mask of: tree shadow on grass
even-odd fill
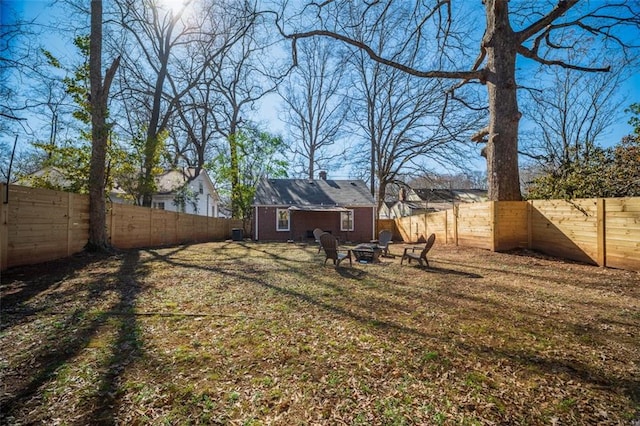
[[[342,267],[342,266],[335,269],[338,274],[342,277],[348,279],[357,280],[361,280],[365,278],[367,274],[367,272],[363,270],[350,267]]]
[[[117,274],[119,281],[118,291],[119,295],[119,302],[110,309],[117,314],[117,335],[110,348],[111,355],[106,364],[97,393],[93,395],[95,402],[93,409],[88,411],[84,416],[81,423],[90,424],[99,424],[103,425],[114,424],[114,418],[117,411],[116,398],[119,392],[119,378],[129,365],[142,356],[142,342],[136,312],[136,301],[141,290],[140,284],[135,277],[138,269],[140,256],[137,250],[125,257],[123,264]]]
[[[61,260],[13,268],[2,272],[2,283],[0,287],[0,296],[2,300],[2,310],[4,314],[0,330],[4,330],[20,323],[42,310],[47,307],[37,308],[27,304],[44,292],[49,292],[57,296],[61,293],[59,289],[64,282],[72,279],[77,276],[77,271],[96,263],[103,261],[110,256],[103,254],[84,252]],[[16,314],[15,318],[11,317]]]
[[[429,273],[433,273],[447,275],[451,275],[460,277],[476,279],[479,278],[483,278],[483,276],[479,274],[475,273],[466,272],[447,268],[435,267],[429,267],[416,265],[416,269],[417,268]]]
[[[473,353],[485,353],[499,360],[506,359],[525,368],[530,371],[533,369],[539,373],[552,377],[565,376],[567,380],[573,380],[579,383],[590,383],[598,387],[603,388],[615,393],[622,392],[630,397],[635,404],[640,403],[640,381],[634,377],[623,378],[615,377],[615,373],[606,369],[596,369],[576,359],[559,358],[542,356],[525,349],[504,349],[485,346],[475,346],[464,343],[457,343],[458,347]]]
[[[117,389],[117,380],[126,365],[140,355],[141,344],[137,331],[136,317],[133,312],[140,287],[134,277],[139,260],[139,251],[131,251],[122,254],[123,261],[119,271],[115,274],[119,279],[114,283],[99,277],[82,284],[89,287],[86,301],[65,311],[63,306],[52,306],[58,310],[52,313],[47,300],[48,294],[42,301],[46,306],[39,315],[49,315],[60,320],[51,319],[52,328],[38,331],[47,334],[41,338],[41,343],[30,354],[29,360],[14,359],[13,363],[4,372],[5,389],[0,399],[2,410],[1,424],[10,424],[15,421],[20,422],[26,418],[25,412],[36,413],[39,418],[30,418],[34,422],[47,420],[46,415],[39,405],[44,403],[39,395],[49,382],[59,380],[56,375],[68,366],[73,371],[75,361],[94,338],[98,336],[110,317],[109,311],[131,312],[132,315],[119,317],[117,336],[110,349],[112,354],[107,362],[99,369],[104,372],[96,393],[83,398],[82,403],[91,407],[77,424],[113,424],[114,406],[113,397]],[[13,303],[8,306],[3,297],[2,310],[18,308],[36,294],[54,290],[66,279],[76,274],[69,271],[82,271],[83,267],[100,260],[108,259],[105,255],[93,256],[88,260],[51,262],[46,266],[55,273],[34,278],[36,288],[17,292],[7,299]],[[33,314],[28,311],[22,313],[18,310],[12,313],[8,329],[26,322],[25,318]],[[115,285],[119,300],[111,306],[99,306],[100,298],[113,290]],[[76,287],[66,292],[81,291]],[[26,278],[27,288],[32,281]],[[43,264],[33,270],[42,270]],[[3,324],[7,316],[3,314]],[[26,274],[31,273],[28,267]]]

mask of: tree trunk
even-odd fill
[[[309,151],[308,168],[308,177],[309,181],[314,179],[315,171],[314,165],[315,161],[315,149],[313,144],[311,142]]]
[[[89,189],[90,210],[89,215],[90,224],[89,231],[89,238],[86,248],[90,250],[107,250],[110,246],[107,235],[106,220],[106,197],[105,193],[106,171],[106,156],[109,127],[106,123],[108,94],[111,82],[119,63],[119,57],[115,60],[107,71],[105,76],[104,85],[102,79],[101,63],[102,45],[102,0],[91,0],[90,67],[90,81],[92,132],[92,154],[90,164]]]
[[[148,127],[144,152],[144,170],[142,188],[142,205],[146,207],[151,207],[155,186],[153,169],[157,166],[157,159],[158,147],[160,136],[164,128],[160,123],[160,112],[162,100],[162,91],[168,71],[167,70],[169,57],[168,52],[164,52],[166,56],[161,56],[161,67],[158,73],[154,90],[154,94],[150,120]]]
[[[240,201],[242,196],[239,185],[240,180],[239,173],[238,149],[236,140],[238,136],[235,132],[230,135],[230,160],[232,172],[231,177],[231,182],[232,192],[231,202],[232,218],[242,218],[241,204]]]
[[[515,66],[518,42],[510,26],[508,12],[508,0],[486,0],[487,31],[483,42],[487,55],[487,85],[489,105],[489,132],[486,153],[489,191],[488,196],[490,200],[499,201],[514,201],[521,200],[518,160],[518,131],[521,114],[518,108],[515,74]]]

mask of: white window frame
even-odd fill
[[[289,231],[290,229],[290,219],[291,217],[290,212],[291,211],[286,208],[277,208],[276,211],[276,231],[282,232]],[[280,216],[282,213],[286,213],[286,217],[287,221],[286,229],[280,227]]]
[[[350,210],[340,212],[340,227],[341,231],[354,231],[355,226],[354,222],[354,210],[352,209],[348,209]],[[350,223],[350,228],[348,228],[344,226],[345,221],[345,217]]]

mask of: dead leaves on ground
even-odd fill
[[[383,265],[354,265],[353,269],[324,266],[316,247],[290,244],[209,243],[178,247],[127,252],[111,257],[85,257],[9,271],[2,278],[2,373],[4,423],[233,424],[344,424],[361,425],[444,424],[626,424],[637,418],[640,398],[640,280],[638,274],[561,261],[531,253],[505,254],[437,245],[430,256],[431,269],[400,265],[397,259],[383,259]]]

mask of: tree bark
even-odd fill
[[[515,66],[519,41],[515,36],[509,21],[508,0],[485,0],[487,23],[487,29],[483,43],[487,56],[487,85],[489,105],[488,141],[485,152],[487,161],[489,199],[496,201],[513,201],[521,199],[518,159],[518,131],[521,114],[518,108]]]
[[[108,94],[111,82],[119,64],[119,58],[115,59],[107,71],[105,76],[104,85],[102,79],[101,62],[102,48],[102,0],[91,0],[90,69],[90,82],[92,134],[92,153],[90,165],[89,188],[90,211],[89,216],[90,221],[89,238],[86,248],[90,250],[105,250],[110,247],[106,225],[106,197],[105,193],[106,171],[106,157],[109,128],[106,122]]]

